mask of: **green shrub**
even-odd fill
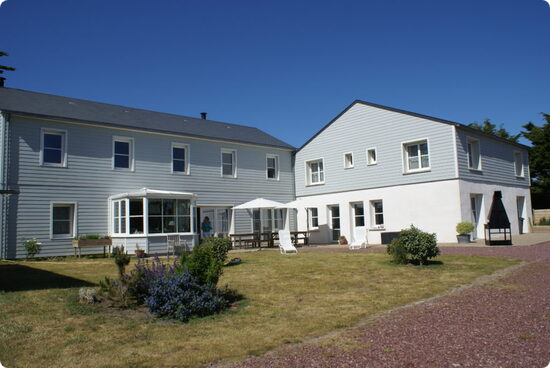
[[[37,254],[41,251],[42,245],[42,244],[38,242],[36,238],[32,238],[34,239],[24,241],[24,245],[27,255],[27,259],[29,259],[34,258],[36,254]]]
[[[195,247],[191,253],[183,253],[180,257],[180,264],[178,268],[178,272],[182,273],[186,271],[194,277],[199,284],[209,284],[216,285],[223,271],[223,263],[219,260],[218,256],[214,251],[212,247],[206,244],[202,244]]]
[[[468,222],[461,222],[456,225],[456,232],[459,234],[468,234],[474,231],[474,226],[472,223]]]
[[[124,250],[124,246],[119,246],[121,247],[116,247],[113,249],[114,261],[118,268],[119,274],[121,278],[121,280],[124,276],[125,268],[130,262],[130,257]]]
[[[226,262],[227,258],[228,251],[231,250],[232,246],[231,240],[227,238],[209,237],[202,242],[201,246],[210,247],[215,257],[223,264]]]
[[[399,242],[397,238],[393,239],[391,243],[387,245],[387,253],[391,255],[394,263],[401,264],[406,264],[408,263],[407,252],[402,242]]]
[[[539,220],[539,224],[537,225],[541,225],[545,226],[550,225],[550,219],[545,219],[547,218],[543,217]]]
[[[412,261],[416,261],[424,265],[429,259],[437,256],[440,252],[437,246],[436,235],[424,232],[412,225],[410,229],[406,229],[401,231],[397,241],[403,245]]]

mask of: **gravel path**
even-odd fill
[[[464,248],[454,247],[442,248],[442,254],[466,254],[520,258],[530,262],[498,280],[469,288],[419,304],[397,310],[328,339],[321,339],[313,342],[283,347],[260,357],[252,357],[231,367],[341,367],[444,368],[469,367],[492,368],[546,368],[550,361],[550,242],[543,245],[519,247]]]

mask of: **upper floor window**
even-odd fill
[[[367,150],[367,165],[375,165],[377,162],[377,156],[375,147]]]
[[[172,172],[176,173],[189,174],[189,161],[188,146],[186,145],[173,143],[172,146]]]
[[[115,137],[113,140],[113,169],[124,169],[133,170],[133,139],[128,138]]]
[[[345,153],[344,156],[344,168],[353,168],[354,166],[353,158],[353,154],[351,153]]]
[[[307,208],[308,213],[308,217],[309,225],[310,229],[316,229],[319,227],[318,212],[318,208]]]
[[[75,231],[75,218],[76,212],[74,203],[53,203],[51,210],[51,238],[73,238]]]
[[[323,159],[309,161],[306,163],[307,169],[308,183],[309,185],[322,184],[324,183],[324,174]]]
[[[41,164],[47,166],[55,166],[66,167],[66,132],[58,130],[42,130],[41,135],[42,150],[41,155]]]
[[[518,177],[524,177],[524,172],[523,157],[521,152],[514,152],[514,157],[515,175]]]
[[[268,179],[273,179],[278,180],[279,178],[278,156],[276,155],[267,155],[266,162],[266,174]]]
[[[467,147],[468,155],[468,167],[471,169],[477,170],[481,170],[481,164],[480,145],[479,140],[473,139],[468,139]]]
[[[228,149],[222,149],[221,154],[221,169],[223,177],[231,177],[235,178],[237,176],[236,169],[236,151]]]
[[[404,149],[405,158],[406,172],[412,172],[417,171],[426,170],[430,168],[430,161],[429,157],[428,144],[427,140],[423,140],[412,143],[407,143],[403,145]]]

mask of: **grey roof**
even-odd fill
[[[187,136],[213,139],[289,149],[295,149],[294,147],[256,128],[247,126],[226,123],[140,109],[40,93],[12,88],[0,87],[0,110],[8,112],[43,117],[48,117],[81,122],[90,122],[113,127],[134,128],[160,132],[180,134]]]
[[[506,143],[526,149],[529,149],[529,147],[520,143],[503,138],[490,133],[487,133],[463,124],[447,120],[413,112],[401,109],[386,106],[361,100],[355,100],[339,114],[314,135],[301,146],[297,151],[301,150],[332,124],[356,104],[361,104],[385,110],[433,121],[445,124],[452,125],[475,134],[484,136]]]

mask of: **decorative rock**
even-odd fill
[[[99,301],[99,297],[96,289],[90,288],[81,288],[79,291],[79,303],[84,304],[93,304]]]

